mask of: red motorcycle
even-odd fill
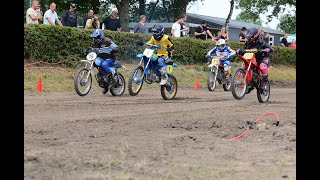
[[[251,49],[247,49],[243,51],[245,52],[243,56],[238,54],[238,57],[243,61],[244,65],[244,66],[241,67],[236,69],[231,79],[231,90],[233,95],[235,99],[240,100],[247,94],[252,90],[255,88],[257,89],[257,97],[259,102],[261,103],[265,103],[269,100],[270,94],[270,84],[269,79],[266,83],[266,84],[265,88],[262,88],[262,73],[257,62],[255,57],[255,53],[259,51],[263,52],[264,50]]]

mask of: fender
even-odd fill
[[[143,54],[137,54],[136,57],[138,58],[140,58],[147,57]]]

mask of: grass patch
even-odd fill
[[[76,68],[54,67],[24,67],[24,92],[34,92],[39,77],[43,78],[42,79],[42,88],[44,92],[61,91],[74,91],[73,82],[73,78]],[[206,65],[192,65],[186,66],[182,65],[177,68],[175,68],[172,74],[177,78],[179,87],[193,87],[195,82],[199,77],[200,87],[206,87],[207,77],[209,70]],[[278,66],[272,66],[269,70],[269,76],[270,80],[275,81],[283,81],[292,83],[296,82],[296,67]],[[118,69],[125,77],[126,83],[128,83],[128,78],[132,70],[135,66],[135,64],[125,64],[128,71],[122,68]],[[93,88],[98,87],[97,82],[93,76]],[[237,63],[233,63],[233,70],[241,65]]]

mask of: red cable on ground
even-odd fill
[[[277,114],[274,112],[268,112],[258,118],[255,122],[256,123],[264,117],[269,114],[273,114],[276,118],[277,122],[276,125],[280,124],[279,123],[279,119],[280,119],[278,115],[279,114]],[[228,139],[231,140],[235,140],[240,138],[244,136],[250,129],[250,127],[248,127],[243,133],[238,136]]]

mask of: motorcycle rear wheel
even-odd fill
[[[122,96],[125,90],[125,80],[124,76],[120,73],[118,72],[116,77],[114,77],[114,78],[116,82],[115,81],[115,86],[112,86],[110,90],[111,94],[114,96]]]
[[[266,89],[262,89],[260,86],[257,90],[257,96],[258,100],[260,103],[264,103],[268,102],[270,95],[270,83],[268,79],[267,83],[267,87]]]

